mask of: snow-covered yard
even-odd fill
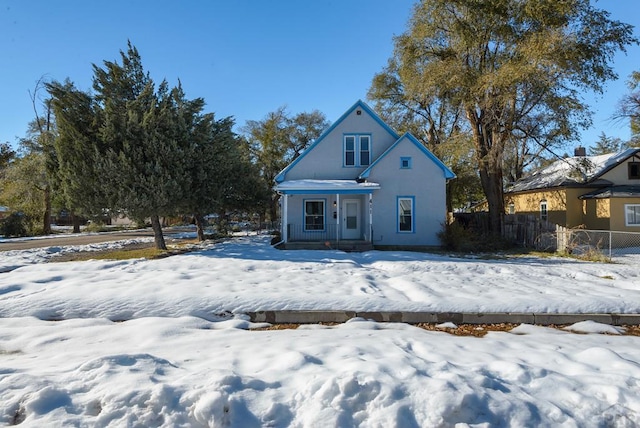
[[[252,236],[208,246],[191,253],[158,260],[102,261],[41,263],[54,254],[87,249],[59,247],[55,249],[0,253],[0,300],[0,423],[36,426],[66,425],[93,426],[397,426],[401,427],[470,425],[477,426],[634,426],[640,424],[640,337],[596,333],[617,330],[590,322],[574,326],[588,335],[523,324],[510,332],[489,333],[483,338],[459,337],[402,324],[382,324],[359,319],[334,327],[312,325],[293,330],[251,331],[245,311],[288,309],[504,312],[640,313],[640,271],[637,264],[596,264],[556,258],[471,259],[405,252],[278,251],[268,246],[268,237]]]

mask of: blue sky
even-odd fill
[[[82,89],[91,89],[92,63],[101,65],[103,60],[119,60],[119,50],[125,50],[128,38],[139,49],[145,67],[157,82],[165,78],[173,85],[180,79],[189,98],[202,97],[207,101],[207,111],[214,111],[218,117],[235,116],[238,129],[248,120],[259,120],[282,105],[292,114],[318,109],[333,122],[358,99],[365,99],[373,75],[382,69],[393,52],[392,38],[405,30],[415,0],[207,0],[175,1],[157,0],[114,0],[107,2],[80,0],[0,0],[0,142],[16,143],[16,137],[24,136],[27,124],[34,116],[29,95],[39,78],[62,80],[68,77]],[[604,96],[585,94],[596,114],[593,127],[584,133],[582,144],[589,146],[602,132],[625,139],[629,137],[628,124],[609,121],[617,102],[627,91],[624,81],[633,70],[640,70],[640,48],[632,46],[627,55],[617,55],[614,63],[621,80],[608,85]],[[610,11],[615,18],[640,27],[640,15],[636,12],[637,0],[600,0],[596,6]]]

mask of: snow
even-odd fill
[[[269,236],[244,236],[222,243],[204,245],[200,250],[159,260],[98,261],[43,263],[53,255],[82,248],[0,253],[0,265],[16,268],[0,275],[0,424],[19,423],[23,426],[186,426],[192,427],[381,426],[637,426],[640,422],[640,337],[623,335],[624,329],[587,321],[560,330],[523,324],[508,332],[488,332],[483,338],[454,336],[445,332],[455,324],[440,324],[441,331],[426,331],[410,325],[355,319],[338,326],[307,325],[294,330],[251,330],[266,325],[250,323],[246,311],[288,309],[513,312],[601,312],[638,313],[640,305],[640,273],[636,264],[602,264],[555,258],[507,258],[488,260],[406,252],[279,251],[269,246]]]
[[[380,188],[379,183],[367,182],[358,182],[355,180],[329,180],[307,179],[302,179],[300,180],[291,180],[282,182],[277,185],[276,189],[282,191],[307,190],[345,191],[349,190],[376,189]]]

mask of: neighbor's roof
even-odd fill
[[[505,192],[510,193],[530,190],[550,188],[565,186],[572,186],[590,184],[594,184],[605,173],[612,169],[632,156],[640,152],[640,148],[631,148],[621,152],[595,156],[583,156],[571,157],[559,160],[546,167],[540,169],[534,172],[530,175],[516,182],[507,188]]]
[[[372,191],[380,188],[379,183],[365,182],[359,182],[355,180],[326,180],[305,179],[301,180],[294,180],[284,181],[278,184],[275,188],[279,192],[291,194],[296,193],[316,194],[323,193],[371,193]]]

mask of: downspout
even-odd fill
[[[340,235],[340,219],[341,215],[340,208],[340,199],[339,194],[336,194],[336,213],[337,211],[336,220],[336,242],[338,249],[339,247]]]
[[[276,247],[281,244],[285,243],[284,239],[282,239],[285,233],[285,229],[281,223],[281,239],[278,243],[272,244],[273,247]],[[280,192],[277,193],[281,196],[280,200],[286,199],[286,196],[284,195]],[[281,217],[285,216],[284,215],[284,211],[282,208],[282,204],[281,207]]]
[[[282,204],[283,209],[282,218],[282,235],[281,233],[283,243],[287,243],[288,241],[288,226],[287,228],[288,222],[288,196],[285,192],[283,195],[282,193],[283,206]]]
[[[373,243],[372,242],[372,233],[373,229],[372,220],[372,193],[370,193],[369,196],[369,242]]]

